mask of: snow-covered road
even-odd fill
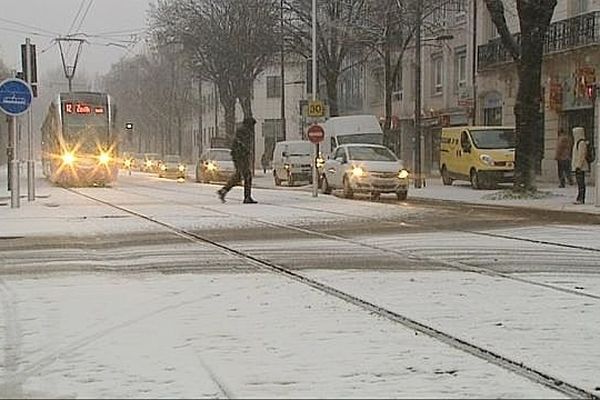
[[[205,242],[57,188],[42,186],[43,198],[19,210],[0,208],[0,359],[0,397],[124,397],[128,398],[187,397],[479,397],[556,398],[563,394],[423,334],[280,275],[266,272],[232,253],[221,251]],[[597,366],[600,362],[600,290],[598,225],[547,225],[484,210],[464,216],[464,229],[432,229],[435,219],[462,220],[459,213],[406,204],[365,203],[295,191],[256,190],[258,205],[239,205],[237,188],[228,203],[220,204],[214,195],[215,186],[172,182],[135,174],[111,189],[83,189],[79,191],[153,218],[185,232],[194,232],[242,253],[294,270],[311,278],[584,389],[600,396]]]

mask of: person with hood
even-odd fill
[[[251,196],[252,175],[251,170],[251,158],[254,139],[254,126],[256,122],[255,118],[250,117],[244,119],[241,127],[236,130],[234,138],[232,142],[231,153],[235,168],[235,172],[228,181],[217,193],[220,200],[224,203],[227,193],[243,179],[244,184],[244,198],[243,203],[250,204],[258,203]]]
[[[590,167],[586,158],[588,142],[586,141],[584,128],[580,127],[575,127],[573,130],[574,143],[572,157],[572,167],[575,173],[576,180],[578,187],[578,194],[574,204],[584,204],[585,202],[586,189],[585,178],[585,173],[590,171]]]

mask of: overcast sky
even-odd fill
[[[38,67],[41,72],[62,67],[58,46],[52,42],[54,38],[71,33],[81,32],[88,35],[89,44],[84,44],[78,68],[82,68],[89,76],[106,73],[112,63],[131,53],[116,45],[125,45],[125,40],[138,39],[147,27],[147,13],[150,3],[155,3],[155,0],[0,0],[0,57],[9,69],[20,69],[20,45],[28,36],[37,47],[38,57]],[[143,39],[129,51],[138,52],[143,46]],[[70,55],[71,60],[75,53],[73,46]]]

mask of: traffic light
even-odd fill
[[[27,62],[28,55],[29,57],[29,61],[31,66],[30,79],[28,82],[30,84],[34,97],[38,97],[38,90],[37,85],[38,81],[37,76],[37,57],[36,48],[35,44],[28,44],[29,42],[21,45],[22,66],[23,74],[23,80],[27,81],[29,71],[28,70],[29,66]],[[29,55],[27,53],[29,49]]]
[[[597,87],[595,83],[591,84],[588,84],[586,87],[586,95],[589,99],[593,101],[596,99],[597,91]]]

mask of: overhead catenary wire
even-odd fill
[[[70,26],[67,31],[67,35],[71,34],[72,30],[76,23],[78,18],[81,13],[82,10],[85,3],[85,0],[81,0],[81,2],[77,11]]]
[[[16,21],[7,19],[0,17],[0,22],[3,22],[8,24],[13,25],[32,30],[35,32],[42,32],[40,33],[35,33],[33,34],[39,35],[46,34],[55,36],[59,34],[57,32],[44,29],[37,26],[31,25]],[[31,34],[31,32],[27,32],[25,33]]]

